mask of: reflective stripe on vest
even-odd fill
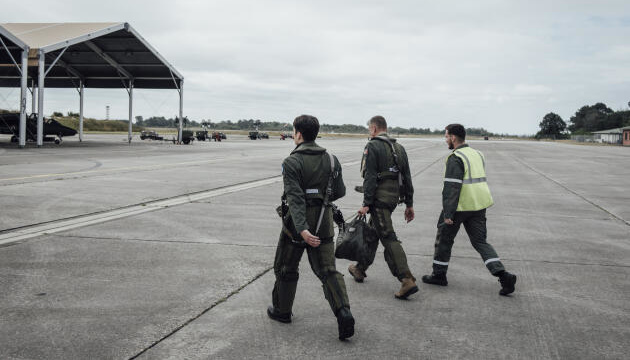
[[[475,211],[484,209],[493,205],[493,200],[488,187],[485,169],[485,160],[480,152],[469,147],[463,147],[452,152],[450,156],[457,156],[463,160],[465,170],[463,180],[447,178],[444,179],[445,182],[462,182],[462,187],[460,193],[457,211]]]

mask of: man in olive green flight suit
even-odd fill
[[[482,153],[468,146],[465,142],[466,130],[461,124],[451,124],[446,127],[445,138],[447,145],[453,152],[447,157],[443,190],[443,208],[438,221],[432,274],[423,276],[422,281],[429,284],[444,286],[448,284],[446,275],[451,255],[451,250],[460,227],[463,224],[473,246],[480,255],[490,273],[498,278],[502,287],[499,292],[503,297],[514,292],[517,276],[507,272],[491,244],[487,243],[486,209],[494,203],[486,180],[485,165],[485,159]]]
[[[396,298],[405,299],[410,295],[419,291],[414,278],[408,267],[406,255],[392,225],[391,214],[400,202],[404,202],[406,206],[404,213],[405,220],[410,223],[415,217],[413,206],[413,188],[408,159],[404,147],[388,136],[386,120],[381,116],[375,116],[369,120],[369,128],[371,139],[365,147],[361,167],[361,172],[364,179],[363,184],[364,199],[362,206],[358,211],[359,215],[371,214],[370,223],[375,229],[384,248],[384,256],[391,272],[402,284],[400,290],[394,294]],[[362,282],[366,276],[366,270],[371,264],[358,263],[349,266],[348,270],[357,282]]]
[[[269,318],[285,323],[291,323],[292,309],[299,277],[298,268],[301,257],[305,249],[312,269],[322,284],[324,295],[337,319],[338,325],[339,339],[343,340],[354,335],[354,319],[351,313],[344,280],[342,275],[336,271],[333,239],[334,233],[331,202],[345,196],[345,188],[342,177],[341,165],[333,155],[334,169],[332,173],[332,181],[323,215],[320,215],[328,187],[331,170],[331,156],[314,141],[319,130],[319,123],[316,117],[302,114],[294,120],[294,141],[297,146],[282,163],[284,187],[283,199],[288,205],[289,220],[283,221],[283,227],[278,244],[274,262],[274,270],[276,279],[272,293],[272,304],[267,311]],[[318,233],[317,226],[321,217],[321,223]]]

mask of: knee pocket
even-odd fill
[[[400,242],[398,238],[397,237],[396,233],[392,231],[392,232],[387,233],[382,239],[383,242]]]
[[[275,272],[275,273],[279,280],[290,282],[293,281],[298,281],[299,277],[299,273],[296,269],[292,269],[285,266],[283,266],[280,270]]]
[[[333,266],[328,266],[320,269],[319,273],[315,274],[322,282],[326,282],[328,278],[334,277],[338,272],[337,272],[335,267]]]

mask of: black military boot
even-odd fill
[[[267,313],[270,318],[276,321],[284,323],[291,323],[291,313],[282,313],[276,308],[272,306],[268,306]]]
[[[447,286],[448,284],[446,276],[446,274],[437,274],[433,273],[430,275],[424,275],[421,280],[425,283],[430,284],[443,286]]]
[[[502,287],[500,291],[499,292],[500,295],[506,296],[514,292],[515,290],[515,284],[517,279],[516,275],[510,273],[506,271],[503,271],[499,276],[499,281]]]
[[[343,307],[338,310],[336,315],[338,324],[338,331],[340,340],[344,340],[354,335],[354,327],[355,321],[348,307]]]

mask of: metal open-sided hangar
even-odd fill
[[[133,111],[133,88],[156,89],[176,89],[179,93],[179,130],[178,139],[181,143],[183,108],[183,76],[134,29],[127,23],[0,23],[0,87],[21,87],[20,102],[19,146],[24,148],[26,141],[26,112],[28,91],[32,93],[32,113],[37,113],[37,145],[42,146],[43,139],[44,88],[76,88],[79,95],[79,140],[83,140],[83,110],[84,88],[124,88],[129,94],[129,124],[128,135],[131,142]]]

